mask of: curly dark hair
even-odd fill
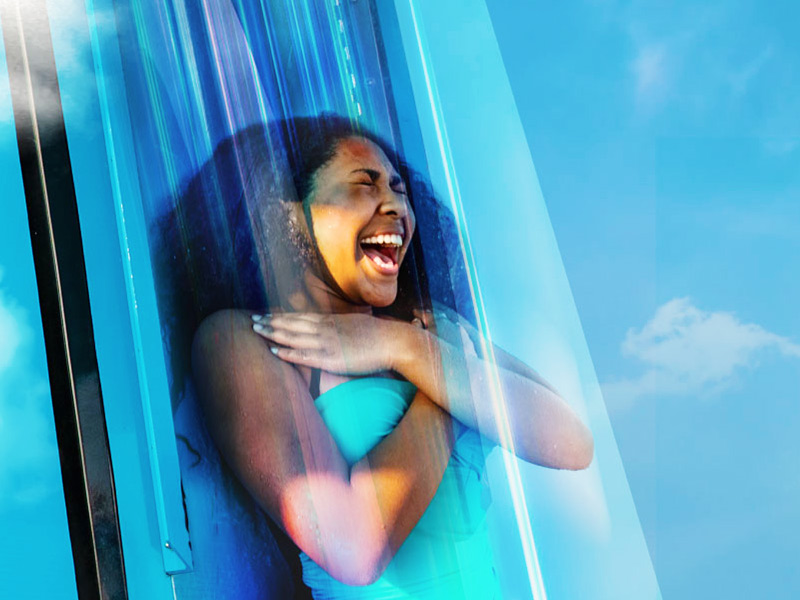
[[[406,182],[412,207],[417,217],[417,233],[399,274],[398,295],[393,305],[379,311],[409,321],[415,308],[430,309],[432,300],[458,311],[470,295],[453,214],[436,199],[427,181],[404,161],[389,143],[352,120],[330,113],[315,116],[284,119],[250,126],[222,141],[205,164],[172,199],[167,210],[156,219],[151,229],[151,248],[164,336],[170,358],[173,402],[178,402],[190,371],[190,352],[193,335],[202,320],[218,310],[237,308],[260,312],[268,307],[268,290],[275,286],[260,240],[276,235],[294,247],[290,257],[299,269],[321,259],[302,228],[287,218],[274,219],[289,202],[306,202],[313,190],[315,173],[332,159],[341,140],[356,136],[366,138],[380,147]],[[277,211],[270,220],[262,215],[269,210]]]

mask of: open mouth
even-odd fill
[[[387,274],[393,274],[397,272],[399,268],[398,262],[399,252],[403,244],[403,236],[398,234],[380,234],[382,235],[371,236],[360,240],[360,245],[363,252],[373,263],[380,272]]]

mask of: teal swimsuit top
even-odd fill
[[[334,579],[302,552],[303,579],[312,591],[315,600],[380,600],[413,598],[427,600],[489,599],[501,597],[489,545],[485,519],[488,497],[482,481],[486,453],[491,447],[477,433],[453,420],[456,438],[452,454],[441,483],[428,508],[378,580],[369,586],[348,586]],[[357,462],[398,424],[414,396],[417,389],[409,382],[385,378],[370,377],[346,381],[316,398],[317,408],[347,462],[351,465]]]

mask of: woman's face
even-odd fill
[[[362,137],[350,137],[339,142],[334,157],[315,174],[313,190],[309,199],[309,207],[318,249],[335,281],[351,302],[381,307],[391,304],[396,297],[399,267],[408,249],[415,227],[415,219],[407,198],[405,185],[385,154],[376,144]]]

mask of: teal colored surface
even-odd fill
[[[364,378],[349,381],[329,390],[318,397],[315,402],[316,406],[348,464],[352,465],[359,460],[384,437],[390,433],[402,417],[415,392],[414,386],[408,382],[389,379]]]
[[[302,552],[303,578],[317,599],[356,600],[382,600],[411,598],[423,600],[454,600],[472,598],[500,598],[485,520],[488,501],[482,480],[486,460],[480,437],[473,431],[454,423],[457,436],[452,455],[435,496],[419,521],[378,580],[369,586],[355,587],[337,582]],[[348,381],[320,395],[316,401],[317,408],[348,463],[353,465],[395,428],[413,398],[417,388],[406,381],[371,377]]]
[[[147,241],[147,235],[138,182],[135,176],[129,117],[127,105],[113,101],[121,92],[118,57],[103,21],[102,12],[96,13],[92,0],[87,0],[87,6],[100,112],[102,118],[112,194],[128,302],[128,308],[141,400],[162,554],[166,571],[171,574],[184,572],[193,569],[180,486],[180,476],[164,355],[161,351],[161,332]]]
[[[12,110],[4,46],[0,35],[0,181],[3,187],[0,214],[0,599],[19,600],[77,600],[77,594],[62,484],[41,321],[23,185]]]

